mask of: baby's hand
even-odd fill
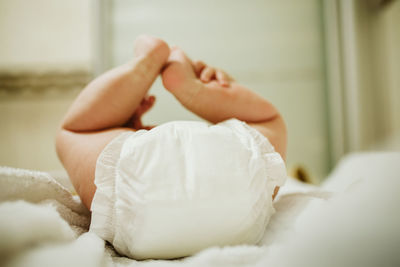
[[[143,114],[144,114],[152,108],[155,102],[155,96],[152,95],[148,96],[146,95],[142,100],[139,106],[130,119],[125,125],[127,127],[131,128],[135,130],[139,130],[144,129],[149,130],[155,127],[156,126],[144,126],[142,123],[142,118]]]
[[[220,84],[223,86],[228,87],[230,83],[230,82],[234,80],[225,72],[223,70],[206,65],[203,61],[194,61],[193,63],[193,67],[197,77],[199,79],[204,83],[207,83],[212,81],[215,80]]]

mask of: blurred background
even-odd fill
[[[145,33],[161,37],[172,45],[177,45],[184,49],[190,57],[224,69],[240,82],[267,98],[281,111],[287,123],[289,135],[287,164],[290,172],[295,174],[300,168],[315,182],[321,181],[344,154],[352,152],[374,150],[400,150],[400,0],[264,0],[242,1],[238,0],[200,1],[170,0],[0,0],[0,165],[47,171],[62,170],[54,149],[54,138],[57,127],[68,107],[79,92],[92,78],[113,67],[123,63],[131,58],[134,39],[140,34]],[[158,97],[155,108],[145,116],[145,122],[158,124],[172,120],[201,120],[188,112],[165,90],[158,78],[150,92]]]

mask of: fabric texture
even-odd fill
[[[272,196],[274,188],[284,184],[286,177],[285,164],[268,140],[256,130],[236,119],[232,119],[212,126],[202,122],[177,121],[164,124],[149,131],[145,130],[123,133],[109,143],[98,158],[95,177],[96,191],[92,204],[92,218],[90,230],[111,243],[119,253],[137,259],[157,258],[162,259],[176,258],[191,255],[207,247],[258,243],[261,239],[274,209],[272,205]]]
[[[130,266],[145,267],[175,266],[180,267],[208,267],[289,266],[361,266],[365,267],[386,266],[400,266],[400,256],[398,249],[400,240],[398,203],[400,203],[400,153],[375,153],[352,154],[343,158],[321,188],[300,183],[289,177],[274,201],[275,212],[269,222],[263,238],[258,245],[247,245],[216,247],[206,249],[192,256],[176,260],[154,260],[138,261],[120,255],[109,245],[92,233],[87,233],[90,214],[74,193],[69,190],[72,186],[65,172],[49,173],[0,166],[0,266],[8,267],[43,266],[126,267]],[[337,184],[346,189],[337,193]],[[342,183],[347,179],[351,179],[350,183]]]

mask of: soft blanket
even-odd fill
[[[260,246],[213,247],[187,258],[169,261],[137,261],[117,255],[111,247],[95,235],[87,232],[90,221],[90,214],[75,194],[65,174],[49,173],[4,167],[0,167],[0,266],[7,266],[375,266],[379,265],[394,266],[399,265],[400,261],[398,250],[400,246],[400,216],[398,206],[400,202],[400,153],[352,154],[343,160],[323,185],[319,187],[301,184],[291,179],[281,191],[275,203],[276,212],[270,222]]]

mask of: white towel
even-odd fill
[[[88,231],[90,220],[90,213],[82,204],[77,196],[73,196],[70,191],[63,186],[47,173],[7,167],[0,167],[0,258],[4,260],[28,248],[48,243],[72,241],[81,234]]]
[[[90,221],[90,213],[87,209],[81,202],[78,196],[73,196],[70,191],[63,186],[47,173],[43,172],[6,167],[0,167],[0,202],[19,200],[23,200],[27,202],[39,204],[51,204],[56,208],[60,216],[71,226],[79,232],[81,232],[88,229]]]
[[[120,257],[109,245],[105,246],[104,241],[95,235],[87,232],[90,220],[90,213],[82,204],[77,196],[72,194],[68,188],[72,188],[66,177],[59,177],[43,172],[5,167],[0,167],[0,266],[133,266],[220,266],[249,266],[254,265],[264,257],[267,251],[266,247],[250,246],[239,246],[220,248],[216,247],[208,249],[196,255],[181,260],[169,261],[137,261],[124,257]],[[271,224],[276,224],[273,220]]]
[[[261,246],[237,246],[221,248],[216,247],[208,249],[188,258],[172,261],[137,261],[117,255],[109,246],[104,247],[104,242],[94,234],[85,233],[76,238],[81,233],[86,231],[90,216],[77,197],[73,196],[68,190],[47,173],[0,167],[0,266],[146,266],[177,266],[181,267],[198,266],[355,266],[361,262],[358,266],[376,266],[385,261],[389,266],[399,266],[400,258],[396,250],[399,246],[400,234],[398,227],[400,220],[397,206],[400,201],[399,166],[400,153],[391,155],[380,154],[382,166],[370,162],[362,165],[363,173],[374,173],[373,178],[356,184],[346,192],[336,193],[329,199],[325,191],[315,187],[299,188],[292,191],[290,183],[286,184],[287,189],[280,192],[276,201],[276,212],[272,218]],[[335,172],[330,181],[355,175],[354,165],[350,164],[346,171]],[[375,207],[376,214],[365,219],[368,212],[360,212],[359,207]],[[358,253],[353,253],[351,259],[345,257],[347,252],[354,252],[356,247]],[[355,237],[361,238],[361,244]],[[362,155],[356,155],[358,160]],[[347,231],[337,231],[343,228]]]

